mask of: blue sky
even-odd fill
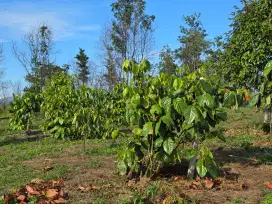
[[[5,51],[5,60],[3,66],[6,70],[6,80],[10,80],[14,82],[20,81],[24,85],[25,70],[16,61],[11,52],[11,41],[16,41],[21,49],[24,49],[22,41],[22,36],[33,27],[45,22],[54,30],[56,49],[56,62],[60,65],[71,62],[78,51],[79,47],[85,49],[91,60],[98,64],[99,53],[98,44],[102,29],[112,19],[111,8],[110,6],[113,0],[0,0],[0,42],[3,42]],[[146,0],[147,4],[147,8],[146,12],[156,16],[155,25],[156,29],[154,37],[155,39],[155,45],[153,49],[155,53],[159,52],[163,46],[167,44],[172,48],[176,48],[178,44],[177,38],[179,34],[179,27],[183,22],[182,17],[197,12],[201,12],[201,20],[211,39],[229,30],[229,22],[230,13],[234,11],[233,6],[241,4],[239,0]]]

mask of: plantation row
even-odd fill
[[[158,76],[152,76],[148,74],[151,68],[150,64],[146,59],[139,63],[126,60],[123,65],[123,70],[129,77],[128,83],[116,85],[112,92],[104,90],[88,88],[84,86],[77,88],[74,78],[63,71],[55,75],[48,81],[41,94],[37,95],[27,92],[21,96],[14,96],[14,100],[11,104],[10,109],[11,116],[10,127],[15,130],[30,130],[33,118],[37,112],[45,117],[40,129],[58,139],[72,138],[77,139],[96,138],[116,139],[124,136],[128,138],[127,146],[118,153],[118,171],[123,175],[130,171],[140,176],[144,175],[150,177],[156,175],[165,164],[175,164],[185,160],[189,161],[188,176],[194,178],[196,171],[201,178],[208,175],[214,178],[218,175],[218,168],[210,150],[201,144],[204,140],[215,137],[226,140],[211,130],[214,126],[227,118],[225,108],[235,108],[245,105],[264,107],[267,112],[271,114],[272,66],[272,61],[268,63],[263,73],[265,79],[261,86],[259,91],[250,94],[244,89],[233,89],[223,84],[219,86],[208,79],[205,68],[201,68],[196,72],[189,71],[186,67],[180,68],[178,76],[162,73]],[[132,129],[132,134],[126,135],[122,129]],[[189,148],[182,148],[188,143],[193,145]],[[272,129],[271,117],[267,121]]]

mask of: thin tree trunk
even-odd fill
[[[190,161],[189,163],[189,167],[188,170],[187,175],[189,178],[193,178],[195,176],[196,170],[196,159],[197,159],[195,155]],[[197,153],[199,146],[199,142],[197,138],[196,142],[195,140],[193,144],[193,148]]]

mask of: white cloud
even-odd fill
[[[22,5],[25,9],[19,9],[20,7],[17,2],[16,6],[7,8],[3,11],[0,10],[0,41],[15,40],[19,39],[26,33],[31,29],[40,25],[44,23],[48,25],[53,29],[56,40],[65,40],[81,36],[81,33],[88,32],[92,32],[96,31],[100,29],[100,25],[79,25],[75,23],[76,18],[79,14],[75,11],[73,16],[70,11],[62,10],[58,8],[42,9],[36,8],[34,7],[38,7],[33,3],[26,6],[26,4]]]

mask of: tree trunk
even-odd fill
[[[187,171],[187,176],[190,178],[194,178],[196,171],[196,159],[197,159],[195,155],[190,161],[189,164],[188,173]],[[199,141],[197,139],[193,144],[193,148],[197,153],[199,145]]]

